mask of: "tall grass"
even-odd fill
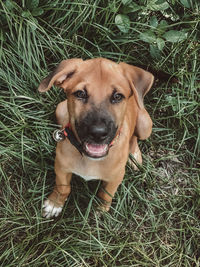
[[[200,145],[199,108],[199,84],[200,78],[199,51],[199,4],[195,1],[187,8],[188,1],[169,1],[168,15],[158,10],[147,9],[144,14],[137,11],[129,14],[131,22],[127,33],[121,32],[115,22],[116,15],[124,12],[124,1],[76,1],[15,1],[1,1],[0,12],[0,80],[0,200],[0,266],[151,266],[200,266],[200,219],[199,215],[200,195],[199,158]],[[146,69],[161,70],[178,79],[178,83],[157,79],[152,90],[145,99],[146,106],[154,122],[153,134],[148,140],[140,143],[143,154],[144,163],[140,171],[134,172],[127,166],[126,176],[115,197],[110,213],[99,216],[95,211],[97,200],[95,196],[99,185],[98,180],[87,183],[78,177],[74,177],[72,184],[73,190],[60,217],[56,219],[42,219],[41,214],[42,202],[51,190],[54,182],[54,169],[55,144],[52,138],[52,131],[57,127],[54,113],[57,105],[65,97],[62,91],[55,88],[42,96],[36,90],[41,79],[63,59],[77,57],[85,59],[99,56],[136,65],[143,65]],[[149,28],[149,21],[153,15],[160,21],[165,18],[168,23],[166,30],[187,30],[187,38],[181,42],[171,43],[166,41],[164,49],[161,53],[160,58],[152,57],[148,44],[140,39],[140,33]],[[147,6],[154,0],[136,2]],[[179,18],[173,21],[170,14],[176,14]]]

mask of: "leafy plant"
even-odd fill
[[[39,6],[39,0],[26,0],[23,5],[22,3],[22,9],[21,6],[16,3],[16,1],[10,0],[6,0],[4,4],[7,9],[8,12],[12,12],[13,11],[18,12],[20,13],[22,17],[24,17],[28,18],[28,17],[32,16],[36,17],[42,15],[44,13],[44,9],[40,7]]]
[[[180,29],[176,27],[180,18],[178,14],[174,11],[175,5],[175,1],[172,1],[170,6],[169,2],[162,0],[152,0],[146,1],[146,5],[144,5],[144,1],[141,0],[136,3],[130,0],[122,0],[122,4],[121,13],[116,15],[115,20],[116,25],[121,32],[127,34],[131,34],[131,32],[138,31],[138,38],[149,45],[149,49],[151,56],[155,59],[160,59],[163,51],[167,43],[176,44],[174,43],[179,43],[187,39],[188,35],[188,29],[179,27]],[[181,3],[185,8],[191,8],[190,0],[182,0]],[[142,28],[143,20],[145,16],[149,18],[148,25],[146,24]],[[177,23],[174,25],[175,20]],[[178,7],[181,8],[181,6]]]
[[[199,214],[200,196],[199,160],[200,152],[200,124],[199,113],[200,105],[199,92],[200,70],[199,58],[200,53],[199,0],[172,0],[165,3],[149,0],[111,0],[86,0],[43,0],[37,1],[15,0],[1,0],[0,5],[0,29],[3,36],[0,41],[0,232],[0,265],[8,267],[25,266],[85,266],[139,266],[143,267],[168,266],[179,267],[200,266],[200,218]],[[133,172],[127,165],[125,177],[115,196],[110,213],[99,216],[95,211],[96,200],[95,195],[99,185],[97,181],[86,182],[75,176],[72,182],[73,189],[60,217],[48,220],[41,218],[42,202],[51,191],[54,181],[53,165],[56,145],[52,138],[52,133],[57,127],[54,114],[57,104],[65,99],[65,94],[55,88],[42,95],[37,92],[39,81],[44,77],[63,59],[78,57],[85,59],[96,57],[105,57],[117,62],[122,61],[138,66],[143,64],[145,69],[152,68],[165,71],[179,78],[179,83],[156,81],[152,89],[145,99],[145,105],[153,121],[153,133],[147,141],[140,141],[139,146],[143,153],[143,165],[139,172]],[[46,12],[36,17],[33,11],[40,8]],[[182,32],[177,36],[173,31]]]

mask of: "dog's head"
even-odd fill
[[[84,153],[88,156],[94,158],[100,158],[106,156],[109,150],[110,145],[114,138],[118,135],[123,123],[127,108],[130,98],[134,97],[137,107],[135,134],[144,139],[149,136],[152,130],[145,130],[143,125],[145,115],[141,121],[139,114],[145,113],[151,123],[147,125],[146,129],[152,126],[150,118],[143,105],[143,97],[148,92],[152,85],[153,81],[153,75],[148,72],[136,67],[123,63],[118,64],[107,59],[99,58],[84,61],[80,59],[63,60],[54,71],[41,82],[38,91],[44,92],[50,89],[54,85],[61,87],[66,93],[68,100],[68,109],[71,127],[77,138],[82,144]]]

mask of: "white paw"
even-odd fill
[[[57,217],[61,212],[63,207],[56,207],[53,203],[53,202],[48,199],[44,201],[43,208],[42,216],[46,218],[48,218]]]

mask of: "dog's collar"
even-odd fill
[[[62,141],[67,137],[71,144],[76,147],[76,148],[82,155],[83,150],[82,145],[77,139],[75,135],[72,130],[72,128],[70,123],[69,123],[61,130],[55,130],[53,133],[53,137],[56,142],[58,142]]]
[[[58,142],[62,141],[67,137],[71,144],[76,147],[76,148],[81,154],[83,153],[83,149],[82,145],[77,139],[75,135],[72,130],[71,124],[69,123],[63,128],[65,129],[59,130],[55,130],[53,133],[53,137],[56,142]],[[121,133],[122,128],[121,127],[117,134],[114,138],[109,145],[109,147],[112,147],[119,137]]]
[[[69,122],[65,127],[63,132],[65,136],[66,137],[67,137],[71,144],[76,147],[76,148],[81,154],[82,155],[83,150],[82,145],[77,139],[75,135],[72,130],[71,125]]]

